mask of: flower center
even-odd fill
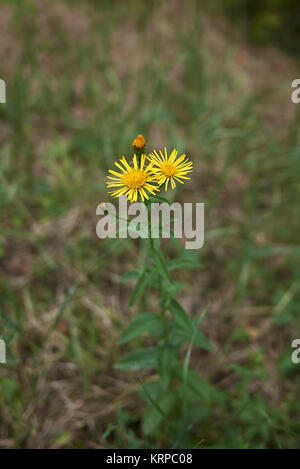
[[[146,174],[145,172],[141,170],[131,169],[131,170],[124,174],[122,180],[123,178],[123,181],[124,185],[130,189],[138,189],[144,186],[146,182]]]
[[[176,173],[176,167],[173,163],[167,162],[163,162],[161,165],[161,170],[165,175],[166,176],[172,178]]]

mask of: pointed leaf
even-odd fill
[[[151,335],[158,337],[162,335],[164,327],[163,323],[157,315],[153,313],[141,313],[134,317],[132,321],[129,325],[124,331],[119,341],[120,344],[125,343],[145,332],[147,332]]]
[[[143,272],[138,279],[130,298],[129,306],[133,306],[144,289],[147,285],[149,281],[150,275],[148,271],[144,270]]]
[[[135,371],[144,369],[155,368],[157,367],[157,349],[153,347],[153,348],[142,349],[138,349],[134,352],[133,352],[126,356],[118,362],[115,366],[116,369],[125,370]]]
[[[136,270],[132,270],[132,271],[127,272],[122,275],[120,279],[120,282],[126,282],[132,280],[137,280],[141,274],[140,271]]]

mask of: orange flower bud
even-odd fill
[[[140,151],[145,147],[145,144],[146,142],[143,136],[144,135],[139,134],[134,140],[133,142],[133,146],[135,150]]]

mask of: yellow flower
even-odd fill
[[[141,151],[145,146],[146,141],[145,140],[143,136],[144,135],[139,134],[134,140],[133,142],[133,146],[136,151]]]
[[[169,181],[173,190],[176,186],[175,180],[183,184],[183,179],[191,179],[185,175],[192,171],[193,163],[183,154],[176,160],[178,152],[175,148],[168,158],[166,147],[164,153],[164,154],[159,150],[160,156],[155,150],[147,157],[154,165],[151,170],[153,174],[155,174],[157,182],[160,186],[165,183],[165,190],[167,190],[168,185]]]
[[[146,157],[145,155],[141,155],[141,160],[139,168],[136,155],[133,156],[133,167],[129,166],[124,156],[120,159],[121,165],[115,161],[115,165],[123,172],[121,173],[111,170],[108,171],[114,176],[106,176],[111,180],[107,182],[107,187],[119,187],[110,194],[114,197],[118,197],[125,194],[131,203],[137,201],[138,195],[140,195],[143,201],[149,198],[147,191],[153,195],[159,188],[151,183],[151,182],[156,180],[151,171],[153,164],[149,163],[148,167],[144,166]]]

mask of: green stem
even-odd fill
[[[150,257],[148,254],[148,259],[153,257],[155,254],[155,250],[153,238],[151,236],[151,201],[147,201],[143,202],[145,203],[147,209],[148,215],[148,225],[149,245],[149,249]],[[163,302],[162,306],[160,308],[161,317],[164,322],[164,342],[165,346],[168,346],[169,342],[169,333],[167,321],[167,312],[165,307],[165,303]],[[159,291],[162,295],[163,293],[163,281],[158,271],[159,285]]]
[[[135,153],[137,157],[138,166],[140,167],[141,161],[141,157],[143,152],[140,150],[136,150]]]

